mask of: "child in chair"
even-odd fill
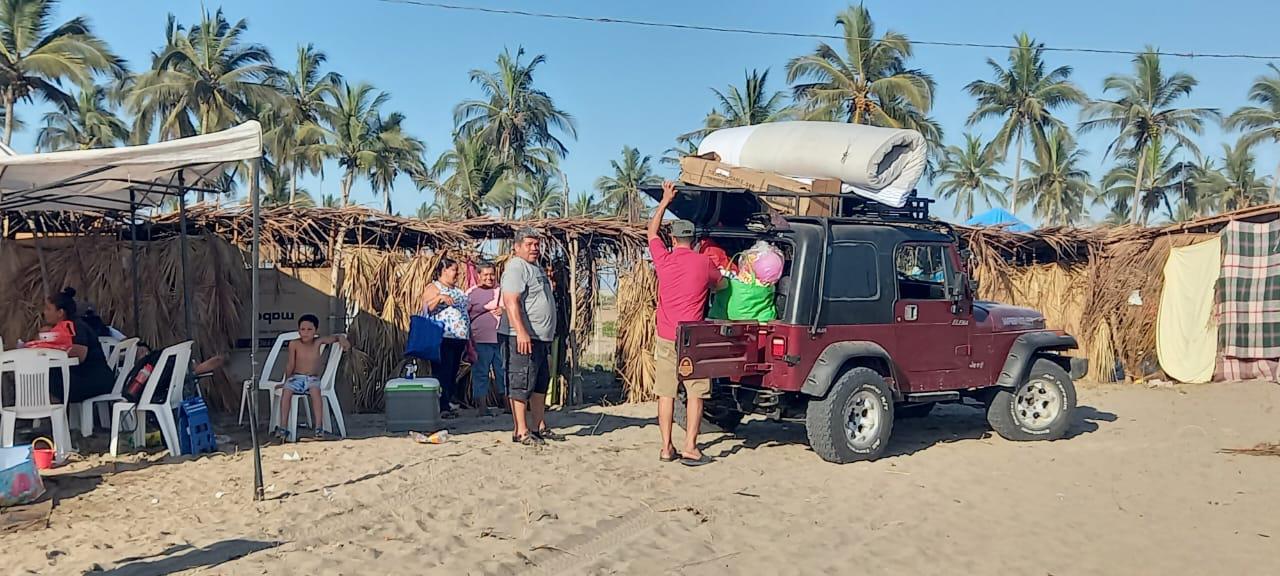
[[[275,437],[285,440],[289,440],[289,431],[286,427],[288,422],[292,406],[292,399],[295,394],[306,394],[310,396],[312,420],[315,438],[323,438],[323,400],[320,388],[320,377],[325,367],[321,352],[322,346],[338,343],[345,350],[349,349],[349,343],[344,336],[316,337],[319,321],[315,315],[305,314],[300,318],[298,328],[299,338],[289,343],[288,358],[280,405],[280,423],[273,432]]]

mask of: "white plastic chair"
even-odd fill
[[[346,433],[344,420],[336,393],[336,378],[339,366],[344,350],[338,342],[329,345],[324,353],[325,366],[320,379],[322,403],[321,427],[332,434],[335,422],[341,437],[345,438]],[[294,394],[291,400],[290,415],[288,426],[291,440],[297,441],[297,430],[299,406],[307,407],[308,423],[314,428],[317,416],[311,413],[309,396],[305,394]],[[272,430],[279,424],[279,412],[283,389],[283,383],[273,388],[271,394],[272,420]]]
[[[0,353],[0,371],[13,373],[15,398],[12,406],[0,408],[0,445],[12,448],[17,419],[35,420],[51,418],[58,458],[73,450],[69,428],[65,399],[69,397],[69,390],[71,383],[67,354],[63,351],[40,349],[20,349]],[[49,390],[51,368],[60,367],[62,374],[62,404],[53,403]],[[0,391],[0,406],[5,403]]]
[[[193,342],[187,341],[164,349],[149,377],[138,403],[122,401],[114,403],[112,411],[110,453],[113,457],[117,455],[121,420],[125,413],[135,410],[134,446],[145,446],[145,412],[152,412],[158,421],[165,444],[171,457],[181,455],[181,451],[174,413],[179,408],[183,398],[183,388],[189,368]],[[173,368],[166,397],[162,399],[153,398],[164,373],[164,368],[172,362]]]
[[[125,400],[122,393],[127,377],[134,367],[137,357],[138,338],[129,338],[115,345],[111,354],[108,359],[108,366],[113,369],[116,376],[114,385],[111,392],[86,399],[79,404],[79,423],[82,436],[91,437],[94,425],[94,415],[93,410],[95,403],[98,408],[98,415],[104,426],[109,424],[110,418],[109,403]]]
[[[271,392],[277,386],[283,384],[282,380],[272,380],[273,369],[280,356],[282,350],[287,350],[287,343],[299,338],[299,334],[295,331],[279,335],[273,345],[261,370],[257,387],[258,391],[264,391]],[[248,399],[252,389],[252,380],[244,380],[239,413],[238,425],[243,425],[249,404]],[[274,411],[270,421],[274,428],[276,417]]]
[[[98,340],[102,348],[105,357],[108,361],[108,365],[112,367],[116,366],[115,360],[113,356],[116,352],[117,348],[121,341],[109,336],[100,336]]]

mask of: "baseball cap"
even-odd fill
[[[673,238],[693,238],[695,235],[695,227],[692,222],[685,220],[673,220],[670,225],[670,233]]]

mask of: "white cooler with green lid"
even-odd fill
[[[431,378],[397,378],[387,382],[384,389],[386,424],[387,432],[401,432],[414,431],[430,433],[444,428],[440,419],[439,401],[441,390],[438,380]]]

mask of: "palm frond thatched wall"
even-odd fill
[[[183,309],[181,257],[177,238],[138,243],[138,270],[140,298],[140,317],[135,325],[130,243],[110,236],[80,236],[0,241],[0,306],[0,335],[7,344],[33,335],[38,329],[45,295],[69,286],[76,289],[78,302],[91,303],[107,322],[153,346],[187,340]],[[197,358],[226,353],[233,345],[248,306],[249,278],[239,250],[217,236],[190,237],[189,249],[192,319]],[[239,399],[238,388],[224,381],[213,403],[235,406]],[[47,286],[40,270],[43,257]]]

